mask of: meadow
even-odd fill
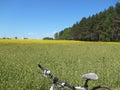
[[[88,83],[91,87],[96,85],[101,84],[109,86],[114,90],[120,90],[120,43],[118,42],[90,42],[70,41],[54,41],[30,40],[0,40],[0,90],[49,90],[50,84],[50,82],[46,79],[41,76],[40,71],[40,70],[37,65],[39,63],[44,66],[51,70],[51,72],[61,80],[69,82],[70,84],[77,85],[82,85],[84,81],[85,80],[80,77],[84,74],[87,73],[92,72],[96,73],[99,77],[99,81],[92,81]]]

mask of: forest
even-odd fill
[[[107,9],[98,13],[95,14],[86,18],[87,17],[84,17],[79,21],[74,24],[70,27],[64,28],[66,29],[59,31],[61,32],[57,32],[54,34],[54,38],[57,40],[73,40],[90,41],[120,41],[120,2],[117,2],[115,6],[111,6]]]

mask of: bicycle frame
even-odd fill
[[[54,84],[52,84],[50,88],[50,90],[58,90],[58,87]],[[76,85],[75,89],[72,90],[88,90],[86,88],[78,86],[78,88]]]

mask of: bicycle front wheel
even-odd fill
[[[95,88],[94,86],[92,90],[112,90],[107,86],[96,86]]]

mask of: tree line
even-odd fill
[[[57,39],[72,40],[76,40],[93,41],[120,41],[120,2],[117,2],[115,6],[111,6],[106,10],[100,12],[94,15],[87,17],[89,18],[84,17],[80,20],[82,21],[77,22],[71,27],[66,28],[63,30],[61,30],[61,31],[54,34],[54,38]]]

